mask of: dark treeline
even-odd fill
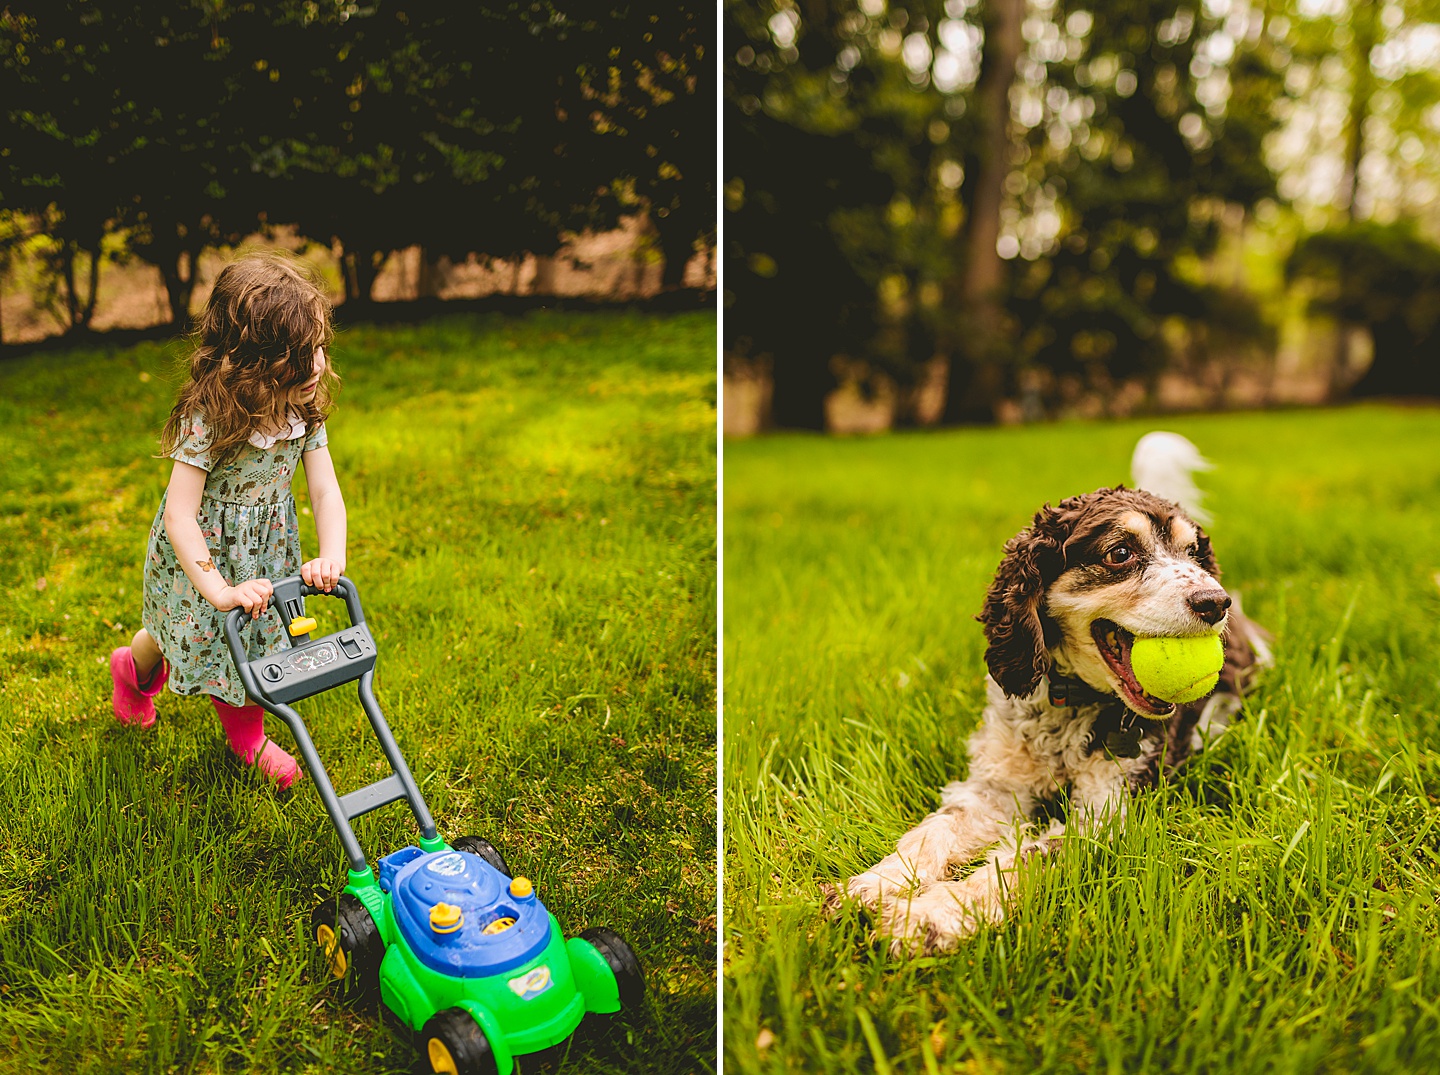
[[[175,323],[186,321],[199,253],[273,225],[294,225],[304,237],[340,247],[346,303],[366,304],[378,271],[390,251],[419,244],[428,260],[554,254],[566,232],[613,227],[623,215],[647,212],[665,260],[665,285],[678,286],[697,243],[714,237],[714,9],[684,0],[605,4],[560,0],[508,3],[299,0],[18,0],[0,8],[0,209],[7,213],[11,246],[38,230],[54,239],[48,248],[72,329],[88,325],[103,255],[121,235],[125,250],[160,270]]]
[[[1286,4],[1127,0],[724,0],[725,345],[729,354],[770,372],[773,425],[823,429],[826,397],[846,369],[879,373],[902,391],[896,421],[908,420],[902,396],[939,357],[949,367],[943,421],[990,421],[1000,398],[1020,400],[1032,417],[1054,409],[1063,389],[1105,396],[1174,364],[1237,353],[1274,355],[1278,326],[1239,272],[1217,270],[1217,252],[1234,260],[1259,206],[1272,217],[1289,211],[1264,147],[1287,115],[1306,105],[1289,69],[1368,71],[1374,34],[1360,50],[1352,23],[1370,11],[1362,6],[1307,20]],[[1350,93],[1348,113],[1333,126],[1344,134],[1348,189],[1336,193],[1326,233],[1297,244],[1284,269],[1307,288],[1313,309],[1372,329],[1376,363],[1359,390],[1419,390],[1439,383],[1437,317],[1422,317],[1435,295],[1437,251],[1404,220],[1383,226],[1356,220],[1359,164],[1379,82],[1355,75],[1339,85]],[[1428,137],[1428,109],[1440,81],[1421,71],[1387,76],[1393,127]]]

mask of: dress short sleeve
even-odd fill
[[[312,431],[308,433],[302,447],[302,453],[310,451],[326,445],[328,441],[328,434],[326,428],[326,424],[322,422]]]
[[[181,431],[182,435],[176,446],[169,454],[169,458],[197,467],[207,472],[211,471],[217,462],[211,451],[213,437],[203,416],[196,415],[188,418]]]

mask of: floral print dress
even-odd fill
[[[203,417],[196,417],[170,458],[207,470],[208,475],[197,519],[217,571],[231,587],[255,578],[279,579],[297,574],[301,562],[297,511],[290,484],[303,453],[328,443],[324,423],[307,435],[303,424],[296,424],[280,439],[257,436],[219,461],[209,453],[211,437]],[[149,535],[144,574],[143,624],[171,665],[169,688],[179,695],[209,694],[231,705],[245,705],[246,694],[223,638],[223,615],[196,590],[180,566],[163,521],[166,500],[163,496]],[[279,616],[271,609],[242,630],[250,660],[283,647],[284,635]]]

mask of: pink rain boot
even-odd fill
[[[137,724],[144,730],[155,724],[156,712],[153,699],[161,690],[168,679],[169,667],[164,658],[151,670],[148,682],[141,686],[130,646],[123,646],[114,650],[110,657],[110,668],[114,685],[112,697],[113,710],[117,719],[123,724]]]
[[[264,735],[264,712],[259,705],[232,706],[212,696],[212,702],[228,739],[231,750],[247,764],[255,766],[261,773],[274,780],[281,790],[288,789],[302,772],[296,760]]]

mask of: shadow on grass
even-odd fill
[[[515,295],[497,294],[468,299],[423,298],[352,306],[342,303],[334,308],[337,328],[365,325],[374,326],[418,324],[438,318],[467,313],[492,314],[515,317],[538,311],[573,312],[629,312],[663,314],[716,310],[716,292],[697,289],[680,289],[645,298],[618,300],[580,296]],[[19,343],[0,343],[0,363],[29,354],[64,351],[79,347],[120,349],[144,342],[171,340],[189,331],[170,323],[138,328],[121,328],[99,331],[86,328]]]

